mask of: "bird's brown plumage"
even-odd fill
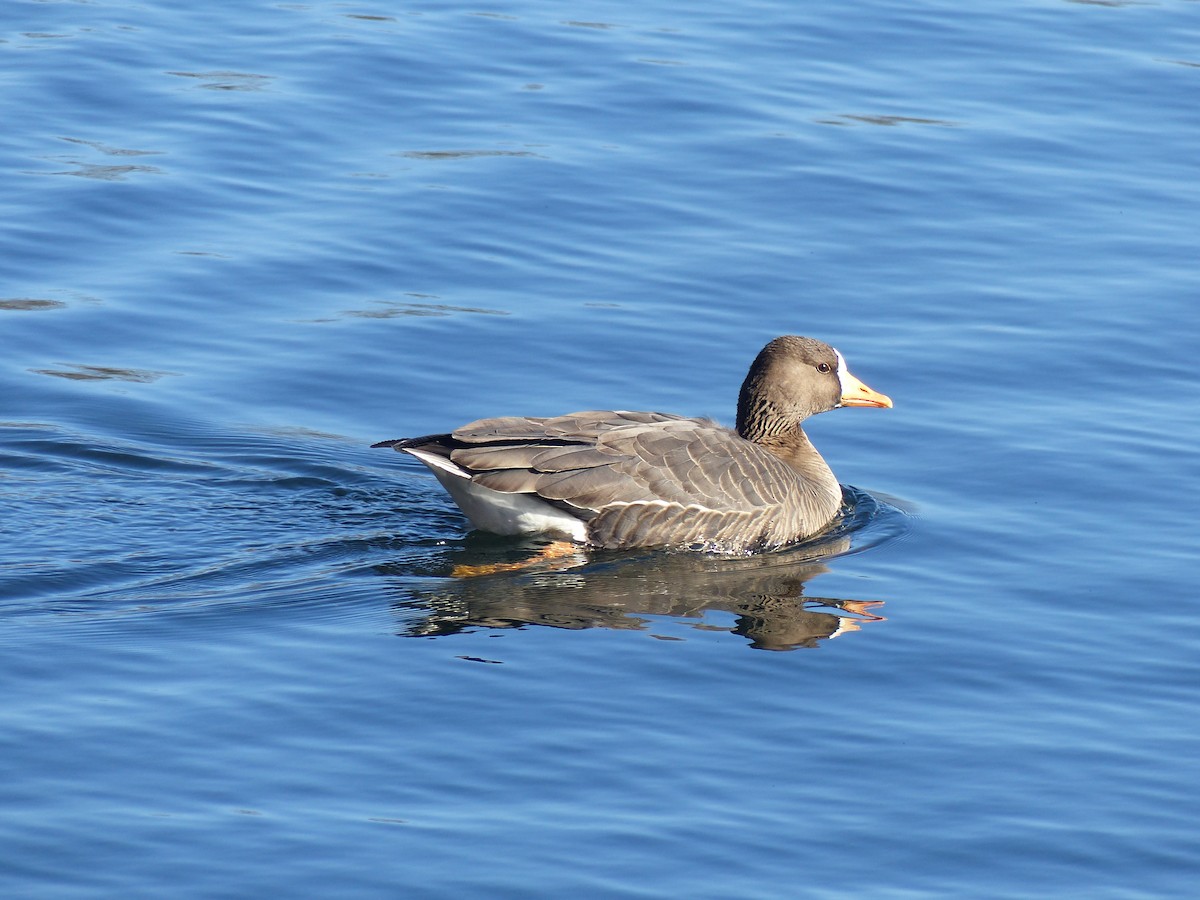
[[[778,547],[820,532],[836,515],[841,503],[841,487],[800,426],[805,417],[841,405],[848,379],[872,397],[854,405],[890,405],[890,400],[869,390],[846,372],[841,356],[826,344],[808,338],[784,337],[767,344],[752,366],[740,394],[736,432],[706,420],[653,412],[587,411],[549,418],[503,417],[482,419],[443,434],[380,443],[420,457],[456,495],[461,489],[486,499],[492,493],[538,498],[578,537],[579,522],[588,545],[615,549],[658,546],[689,547],[739,552]]]

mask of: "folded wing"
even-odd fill
[[[771,536],[790,519],[789,505],[801,487],[796,472],[772,454],[711,421],[656,413],[608,411],[587,411],[551,418],[504,417],[479,420],[436,438],[443,453],[475,483],[499,492],[534,494],[587,522],[590,543],[611,548],[702,543],[742,550],[774,543]]]

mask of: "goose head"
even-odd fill
[[[889,397],[873,390],[851,374],[841,353],[826,343],[810,338],[790,335],[776,338],[766,345],[752,363],[739,395],[737,417],[737,431],[742,437],[759,442],[794,435],[804,420],[813,415],[843,406],[889,408],[893,405]]]

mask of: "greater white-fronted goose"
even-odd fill
[[[782,336],[768,343],[754,360],[739,394],[735,431],[709,420],[652,412],[588,411],[550,418],[506,417],[480,419],[448,433],[384,441],[374,445],[410,454],[426,464],[477,529],[500,534],[542,533],[599,548],[674,547],[736,553],[778,548],[821,532],[836,516],[843,500],[840,485],[801,427],[806,417],[842,406],[892,407],[892,401],[851,376],[840,353],[825,343],[806,337]]]

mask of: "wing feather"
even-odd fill
[[[502,493],[532,493],[589,521],[589,541],[603,547],[704,544],[745,547],[764,542],[792,516],[791,501],[804,487],[797,472],[767,450],[710,421],[657,413],[617,411],[582,411],[552,418],[502,417],[477,420],[438,438],[437,451],[465,470],[477,484]]]
[[[512,440],[519,441],[535,441],[548,437],[544,427],[545,419],[524,417],[494,417],[478,420],[464,425],[452,432],[453,439],[470,444],[497,442]]]
[[[559,472],[577,469],[585,469],[608,465],[616,460],[613,454],[597,447],[581,444],[568,444],[563,446],[541,449],[531,458],[530,467],[540,472]]]
[[[455,449],[450,453],[450,458],[459,465],[473,471],[479,471],[518,468],[536,468],[534,461],[538,455],[549,448],[545,444],[531,443],[501,443],[465,446]]]
[[[585,509],[600,510],[615,502],[628,502],[651,498],[645,487],[627,474],[609,466],[603,466],[594,468],[538,475],[535,488],[539,495],[551,499],[563,501],[573,506]]]

